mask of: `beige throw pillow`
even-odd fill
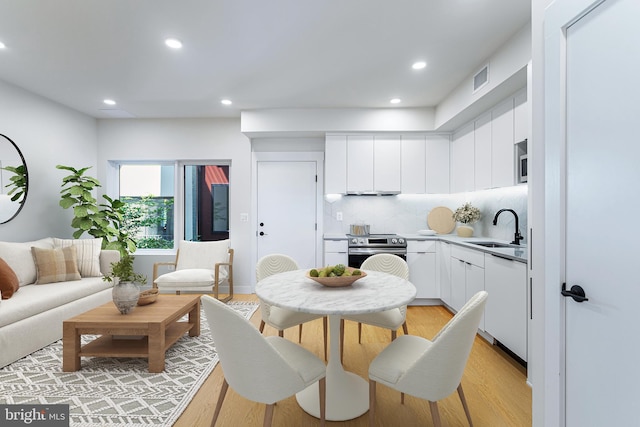
[[[70,246],[65,248],[45,249],[34,247],[31,248],[34,261],[36,266],[37,276],[36,284],[42,284],[67,281],[80,280],[81,276],[77,268],[76,247]]]
[[[56,248],[61,248],[73,246],[76,250],[77,263],[79,272],[82,277],[98,277],[102,276],[100,268],[100,256],[102,244],[102,238],[90,239],[66,239],[54,238],[53,240]]]

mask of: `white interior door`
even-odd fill
[[[317,161],[258,161],[256,169],[257,189],[257,259],[269,254],[280,253],[291,256],[297,262],[300,268],[309,268],[317,265],[317,184],[316,180],[317,170]]]
[[[565,261],[564,280],[569,288],[577,284],[584,289],[588,301],[579,303],[568,297],[564,299],[565,355],[565,419],[568,426],[640,425],[640,414],[635,407],[640,397],[640,374],[637,368],[640,345],[637,303],[640,299],[637,258],[638,233],[634,230],[640,208],[640,168],[637,161],[640,157],[640,143],[636,129],[639,116],[640,28],[637,21],[640,16],[640,0],[610,0],[584,7],[585,1],[565,1],[574,6],[575,16],[567,16],[564,34],[565,77],[560,66],[560,88],[565,90],[566,161],[565,182]],[[544,84],[554,84],[553,78]]]

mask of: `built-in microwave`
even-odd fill
[[[519,156],[518,171],[519,169],[519,181],[520,183],[524,183],[528,181],[528,155],[524,154]]]

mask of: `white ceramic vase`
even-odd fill
[[[136,305],[138,301],[140,292],[138,287],[135,283],[129,282],[119,282],[112,287],[112,298],[115,305],[122,314],[128,314]]]

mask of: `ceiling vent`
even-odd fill
[[[488,83],[488,69],[489,65],[487,63],[484,67],[473,76],[473,92],[477,91],[481,88]]]

